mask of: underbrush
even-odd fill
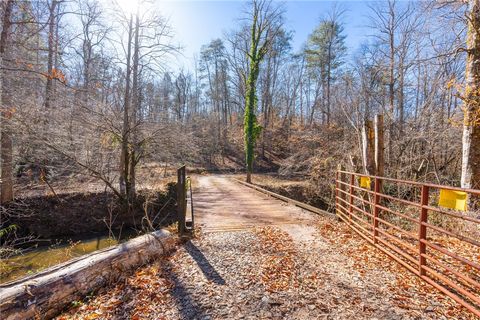
[[[152,190],[138,190],[136,199],[128,208],[121,204],[112,192],[75,192],[45,196],[35,196],[18,199],[1,207],[0,240],[0,258],[7,258],[12,255],[18,254],[21,250],[39,246],[46,246],[61,242],[75,241],[94,237],[105,236],[118,239],[127,234],[139,234],[171,224],[175,219],[176,183],[170,182],[163,187]]]
[[[2,219],[0,225],[0,282],[10,281],[97,250],[117,244],[144,233],[168,226],[174,223],[176,219],[176,183],[170,182],[158,188],[139,190],[133,203],[128,207],[119,202],[118,197],[109,192],[73,192],[48,196],[39,196],[22,198],[1,207]]]
[[[294,177],[286,177],[269,174],[255,174],[252,178],[253,184],[265,189],[281,195],[316,207],[328,211],[333,211],[333,207],[331,207],[331,203],[329,200],[331,194],[323,192],[310,181]],[[244,179],[244,175],[238,175],[237,178]]]
[[[16,225],[17,235],[33,235],[41,239],[90,236],[111,231],[118,231],[123,228],[146,229],[146,224],[157,224],[161,221],[166,220],[174,205],[175,193],[175,184],[171,183],[165,191],[139,191],[137,197],[129,210],[120,204],[115,196],[108,192],[94,193],[79,193],[61,194],[55,197],[35,197],[17,200],[2,207],[3,216],[8,218],[2,221],[2,228],[7,225]],[[149,222],[145,221],[148,217]]]

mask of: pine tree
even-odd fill
[[[318,26],[309,37],[305,51],[308,65],[310,69],[313,73],[313,77],[322,83],[325,102],[325,107],[326,123],[330,124],[331,106],[331,85],[338,71],[344,62],[344,58],[346,53],[345,39],[346,37],[343,33],[343,27],[338,21],[338,15],[334,14],[327,19],[322,20]]]

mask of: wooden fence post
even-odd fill
[[[384,176],[384,134],[383,115],[377,114],[375,117],[374,124],[375,154],[374,158],[375,162],[375,176]]]
[[[339,199],[339,194],[340,192],[338,191],[339,187],[339,173],[337,170],[336,174],[335,186],[336,187],[335,194],[335,213],[337,216],[337,212],[339,209],[338,205]],[[338,171],[338,168],[337,169]]]
[[[424,207],[428,205],[429,197],[429,187],[425,185],[422,185],[421,192],[421,208],[419,220],[419,231],[418,235],[419,247],[419,273],[421,277],[426,274],[426,270],[422,267],[426,265],[426,258],[422,255],[426,255],[426,244],[421,241],[427,239],[427,227],[422,224],[428,222],[428,209]]]
[[[364,173],[368,175],[376,175],[375,169],[374,148],[374,133],[373,122],[370,120],[366,120],[362,129],[362,156]]]
[[[177,171],[177,203],[178,225],[178,234],[183,235],[185,231],[186,207],[186,183],[185,166],[181,166]]]
[[[192,186],[192,182],[190,179],[190,186],[189,184],[190,192],[190,196],[191,214],[191,229],[193,232],[194,228],[194,210],[193,195]]]

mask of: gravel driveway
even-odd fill
[[[317,216],[269,197],[232,181],[226,176],[196,176],[197,187],[194,193],[196,222],[200,229],[197,237],[187,242],[171,255],[139,270],[114,287],[105,289],[86,303],[80,304],[58,319],[320,319],[473,319],[470,315],[418,281],[402,283],[410,276],[388,270],[392,262],[368,246],[341,224],[330,218]],[[362,265],[362,260],[367,260],[374,265],[367,268]]]

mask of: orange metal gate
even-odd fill
[[[459,303],[475,314],[480,317],[480,213],[464,211],[466,202],[477,203],[475,207],[480,208],[480,190],[473,190],[366,175],[344,171],[336,171],[336,212],[338,216],[367,241],[422,279]]]

